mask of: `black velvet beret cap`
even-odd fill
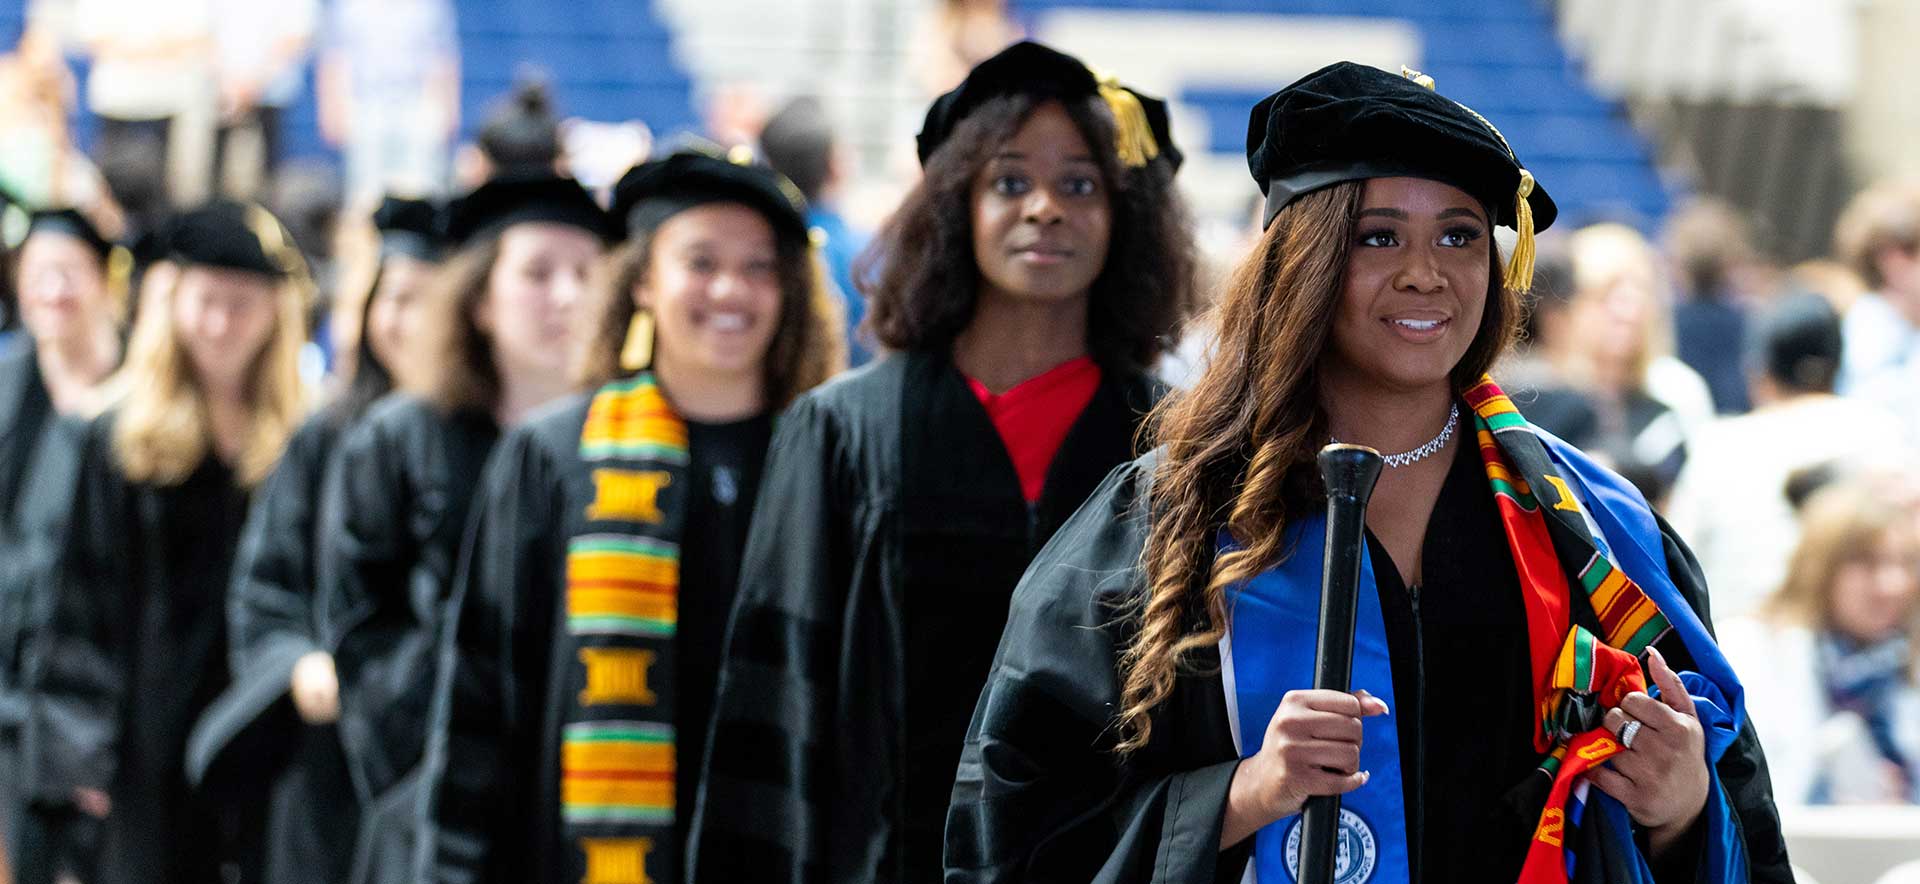
[[[387,195],[371,217],[380,237],[382,255],[398,254],[426,261],[436,260],[444,248],[443,229],[445,225],[441,209],[431,201]]]
[[[1299,196],[1341,182],[1380,177],[1417,177],[1448,183],[1472,195],[1491,210],[1493,223],[1514,228],[1520,235],[1505,281],[1510,289],[1525,289],[1531,285],[1534,233],[1551,225],[1558,212],[1553,200],[1522,165],[1495,126],[1473,110],[1438,93],[1432,78],[1404,68],[1400,75],[1352,62],[1337,62],[1308,75],[1257,103],[1250,113],[1247,141],[1248,169],[1267,197],[1263,224],[1270,224],[1280,210]]]
[[[933,102],[917,137],[918,156],[923,166],[968,115],[986,101],[1006,95],[1031,95],[1037,98],[1070,101],[1097,95],[1107,102],[1115,117],[1117,148],[1124,163],[1137,167],[1157,158],[1166,162],[1176,172],[1184,159],[1172,141],[1166,102],[1120,85],[1111,78],[1098,77],[1078,59],[1035,42],[1022,41],[977,64],[962,83]]]
[[[739,203],[762,214],[780,238],[805,245],[809,237],[804,198],[792,183],[772,169],[747,163],[744,155],[736,161],[689,149],[633,167],[614,186],[611,213],[617,224],[623,225],[627,236],[654,228],[673,215],[697,206],[717,202]]]
[[[267,210],[257,205],[222,199],[218,199],[175,216],[168,225],[164,234],[165,256],[182,264],[215,267],[253,272],[276,278],[306,278],[305,262],[284,226]]]
[[[523,223],[552,223],[578,227],[606,241],[615,239],[616,227],[607,213],[575,179],[546,173],[498,175],[450,204],[446,213],[445,237],[455,246],[463,246],[482,235],[496,233],[511,225]]]
[[[71,208],[35,211],[30,216],[26,237],[42,232],[58,233],[77,239],[84,243],[102,259],[107,259],[114,246],[83,213]]]

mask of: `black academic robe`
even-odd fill
[[[357,882],[406,880],[417,834],[420,770],[428,724],[438,642],[475,484],[500,431],[490,414],[469,410],[448,414],[418,398],[399,394],[382,400],[343,436],[321,499],[316,595],[326,648],[333,654],[340,685],[339,733],[361,814],[351,878]]]
[[[279,464],[261,486],[242,535],[227,605],[232,683],[197,725],[189,746],[188,771],[193,781],[218,789],[233,783],[259,779],[271,783],[264,855],[266,884],[340,884],[347,880],[359,813],[336,725],[305,725],[289,698],[291,676],[296,660],[327,647],[315,605],[317,520],[324,476],[348,421],[331,411],[310,418],[290,439]]]
[[[1239,759],[1233,743],[1216,649],[1199,650],[1154,718],[1150,744],[1121,762],[1111,750],[1119,738],[1112,724],[1119,704],[1118,659],[1138,625],[1133,614],[1144,590],[1137,565],[1146,539],[1145,497],[1157,454],[1117,469],[1036,560],[1016,596],[990,681],[974,713],[957,777],[947,832],[947,884],[982,882],[1164,882],[1230,884],[1241,881],[1253,840],[1219,851],[1226,799]],[[1792,881],[1758,739],[1749,723],[1717,766],[1752,864],[1751,881]],[[1663,523],[1670,576],[1703,620],[1707,619],[1705,587],[1690,553]],[[1410,711],[1404,698],[1396,716]],[[1444,801],[1428,791],[1424,801]]]
[[[1029,507],[1005,448],[979,401],[945,355],[906,352],[881,360],[807,394],[782,416],[748,545],[722,666],[709,760],[692,835],[696,879],[703,882],[923,882],[938,878],[945,808],[970,706],[984,681],[1013,587],[1032,557],[1111,468],[1130,459],[1138,423],[1153,404],[1157,387],[1146,377],[1108,372],[1052,461],[1041,501]]]
[[[263,797],[256,789],[218,797],[190,787],[183,769],[189,730],[228,683],[225,596],[235,551],[250,498],[227,467],[210,456],[181,484],[163,487],[128,480],[112,452],[113,412],[86,426],[69,519],[46,590],[53,604],[50,622],[35,642],[27,747],[32,792],[38,802],[65,806],[77,786],[107,790],[113,805],[101,828],[97,882],[205,882],[230,873],[251,881],[257,870],[255,835]]]
[[[592,396],[579,396],[531,419],[504,437],[482,479],[459,580],[456,627],[447,636],[429,752],[428,846],[422,884],[485,882],[575,884],[579,876],[566,874],[576,852],[563,838],[559,782],[562,727],[572,703],[562,695],[577,648],[565,622],[567,543],[587,528],[586,512],[596,496],[590,468],[578,451]],[[672,694],[677,754],[677,800],[684,821],[691,813],[705,721],[686,720],[705,717],[707,688],[717,667],[724,616],[701,616],[732,596],[734,582],[725,578],[746,540],[724,529],[733,519],[720,514],[709,487],[701,428],[690,427],[690,464],[683,486],[662,490],[660,501],[669,525],[710,526],[723,529],[677,538],[682,552]],[[734,437],[762,451],[741,451],[743,468],[752,469],[769,441],[763,427]],[[742,477],[734,487],[731,507],[754,510],[758,477]]]
[[[58,515],[53,504],[68,499],[69,494],[37,495],[26,493],[37,471],[48,468],[41,456],[42,446],[57,418],[43,381],[32,341],[24,337],[0,354],[0,834],[11,839],[20,826],[17,818],[21,808],[20,731],[25,719],[26,699],[23,693],[24,649],[34,605],[29,592],[36,571],[44,568],[55,532],[44,523]]]

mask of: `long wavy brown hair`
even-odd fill
[[[1212,310],[1218,337],[1214,356],[1193,388],[1163,400],[1141,431],[1163,447],[1148,495],[1151,523],[1142,559],[1147,589],[1138,603],[1139,629],[1123,653],[1119,752],[1127,753],[1147,746],[1152,714],[1168,697],[1192,652],[1218,644],[1229,626],[1227,588],[1251,578],[1284,558],[1283,527],[1322,499],[1314,457],[1329,437],[1329,423],[1319,399],[1319,361],[1329,345],[1365,184],[1351,181],[1306,194],[1278,213],[1254,251],[1231,275]],[[1517,334],[1522,311],[1517,293],[1504,290],[1498,249],[1489,237],[1489,292],[1479,331],[1451,377],[1456,392],[1465,390],[1493,365]],[[1236,548],[1215,556],[1216,538],[1223,527],[1236,539]]]
[[[781,295],[780,320],[763,361],[764,401],[771,410],[782,409],[799,395],[826,380],[846,366],[846,348],[842,337],[843,315],[828,286],[819,256],[808,246],[782,239],[777,246],[777,274]],[[595,388],[626,373],[620,365],[620,354],[636,307],[634,291],[650,270],[654,230],[637,231],[601,264],[598,281],[590,288],[590,302],[583,307],[576,339],[582,342],[575,364],[574,379],[584,388]]]
[[[399,376],[407,388],[447,414],[467,409],[492,411],[502,394],[502,377],[493,356],[491,337],[473,318],[476,308],[486,296],[489,277],[500,252],[501,237],[497,232],[465,246],[443,263],[425,282],[422,293],[422,346],[410,353]]]
[[[928,160],[923,178],[908,194],[855,265],[855,283],[870,304],[865,323],[881,344],[893,350],[948,350],[973,319],[980,280],[972,240],[972,185],[997,150],[1041,103],[1028,94],[992,98],[973,110]],[[1194,308],[1197,259],[1187,207],[1173,186],[1171,169],[1162,161],[1131,170],[1117,160],[1113,116],[1100,99],[1091,97],[1062,105],[1098,159],[1112,204],[1112,223],[1106,263],[1092,285],[1088,307],[1087,346],[1095,361],[1109,369],[1147,371],[1169,344],[1170,331]]]

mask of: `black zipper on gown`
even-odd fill
[[[1425,826],[1420,824],[1425,805],[1425,776],[1424,765],[1426,760],[1424,719],[1425,711],[1425,662],[1423,632],[1420,605],[1420,586],[1416,583],[1407,588],[1411,608],[1415,653],[1414,680],[1413,691],[1415,702],[1413,725],[1414,738],[1413,803],[1406,811],[1409,840],[1409,874],[1412,881],[1421,881],[1421,861]]]

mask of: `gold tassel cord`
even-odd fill
[[[1099,95],[1112,111],[1116,124],[1116,151],[1123,164],[1135,168],[1142,167],[1161,154],[1161,150],[1153,133],[1144,108],[1137,95],[1120,85],[1115,77],[1105,76],[1098,79]]]
[[[1431,91],[1436,91],[1436,84],[1434,78],[1419,71],[1403,65],[1400,70],[1402,76]]]
[[[631,319],[619,358],[621,369],[630,372],[636,372],[650,367],[653,353],[654,335],[654,324],[650,311],[643,309],[637,309]]]
[[[106,289],[121,322],[127,322],[134,267],[134,259],[130,250],[122,246],[115,245],[110,249],[106,265]]]
[[[1504,283],[1508,291],[1521,292],[1531,289],[1535,260],[1535,231],[1533,213],[1528,199],[1534,189],[1535,180],[1529,171],[1522,168],[1516,194],[1515,217],[1518,236],[1506,271]]]

